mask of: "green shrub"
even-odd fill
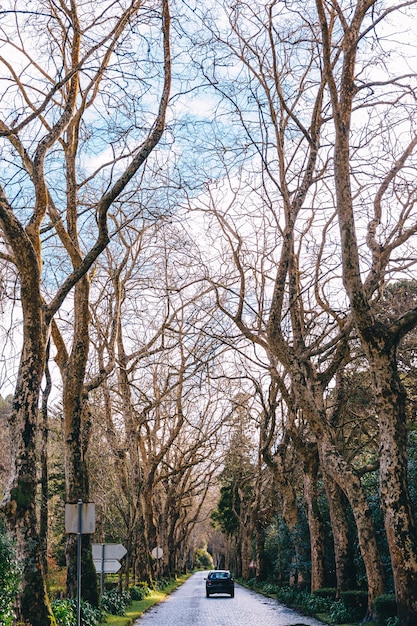
[[[304,603],[308,594],[304,591],[300,590],[295,587],[286,587],[278,589],[277,594],[277,600],[287,605],[302,604]]]
[[[150,590],[146,582],[141,582],[136,585],[131,587],[129,590],[131,600],[139,601],[144,599],[144,598],[150,594]]]
[[[261,584],[260,583],[259,587],[264,593],[269,594],[275,594],[277,593],[279,588],[277,585],[270,582],[265,582]]]
[[[346,608],[342,600],[337,600],[331,604],[329,612],[329,619],[332,624],[342,624],[347,622],[354,621],[355,617],[352,611]]]
[[[102,609],[98,607],[94,607],[86,601],[81,600],[81,626],[98,626],[104,619],[104,613]]]
[[[280,588],[277,592],[277,600],[285,604],[294,604],[297,595],[297,591],[295,588],[291,587],[282,587],[284,588]]]
[[[156,582],[156,590],[158,591],[162,591],[169,585],[169,581],[164,579],[158,579]]]
[[[211,554],[207,550],[206,548],[201,548],[196,550],[195,557],[195,565],[197,568],[210,569],[214,569],[214,562]]]
[[[336,598],[337,592],[336,588],[321,588],[323,589],[314,590],[313,595],[318,597],[332,599],[330,600],[335,600]]]
[[[366,591],[356,590],[349,591],[345,591],[341,593],[341,599],[344,605],[349,612],[353,615],[358,618],[364,617],[367,611],[368,605],[368,594]]]
[[[73,602],[65,599],[57,599],[52,602],[52,610],[58,626],[76,626],[77,621],[76,612]]]
[[[303,606],[308,613],[313,614],[324,612],[328,612],[334,600],[328,597],[312,594],[307,599]]]
[[[3,626],[8,626],[12,624],[13,616],[13,612],[12,608],[14,600],[17,594],[21,577],[21,573],[14,552],[13,546],[4,528],[0,526],[0,623]]]
[[[396,618],[397,612],[396,600],[394,594],[382,594],[375,599],[374,603],[374,607],[380,624],[385,624],[388,618]]]
[[[74,599],[67,600],[55,599],[52,604],[52,609],[58,626],[76,626],[77,622],[77,605]],[[104,621],[104,613],[100,608],[94,607],[87,602],[82,600],[81,603],[81,626],[97,626]]]
[[[130,603],[131,597],[128,592],[119,592],[115,589],[113,589],[104,593],[101,599],[101,607],[108,613],[121,616],[125,615],[127,605]]]

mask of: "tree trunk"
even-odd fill
[[[252,546],[253,528],[251,524],[247,524],[242,526],[241,531],[241,575],[244,580],[249,580],[250,576],[250,570],[249,565],[252,558]]]
[[[44,340],[45,334],[41,319],[37,319],[33,327],[25,330],[24,345],[10,418],[11,444],[11,458],[12,468],[9,483],[1,505],[9,531],[16,543],[16,554],[22,566],[22,577],[17,604],[19,619],[34,626],[43,626],[55,623],[46,590],[43,572],[43,543],[39,535],[36,508],[37,486],[37,471],[36,444],[38,424],[38,408],[40,384],[44,372],[45,344]]]
[[[268,575],[266,564],[265,541],[265,534],[263,524],[258,518],[255,522],[255,539],[256,561],[256,578],[257,582],[265,581],[267,579]]]
[[[74,287],[74,318],[73,341],[70,354],[55,324],[52,328],[54,341],[57,349],[56,361],[60,369],[63,382],[63,400],[65,460],[66,502],[75,504],[80,500],[85,503],[89,502],[89,481],[87,463],[87,456],[91,426],[91,415],[84,386],[89,347],[89,277],[84,275]],[[99,599],[96,571],[93,563],[90,536],[84,535],[81,542],[82,548],[82,561],[81,594],[83,599],[98,607]],[[66,549],[67,573],[67,595],[72,598],[77,595],[77,543],[75,535],[68,535]]]
[[[371,363],[375,389],[380,431],[380,469],[379,476],[380,498],[392,567],[400,626],[409,626],[417,624],[417,535],[408,486],[406,448],[406,395],[399,378],[396,366],[396,355],[388,352],[384,354],[369,351],[369,359]]]
[[[401,337],[415,325],[415,309],[410,310],[411,317],[405,316],[395,322],[393,328],[376,320],[371,305],[375,290],[382,287],[386,279],[385,273],[391,256],[407,231],[407,226],[400,217],[398,226],[382,244],[374,235],[377,226],[382,224],[381,208],[387,187],[403,187],[404,182],[397,183],[397,174],[402,172],[408,158],[414,152],[417,140],[413,132],[410,137],[410,143],[398,154],[390,156],[392,166],[385,179],[376,180],[374,219],[368,223],[367,251],[359,249],[355,199],[358,181],[352,184],[351,141],[351,124],[357,91],[357,75],[356,58],[363,21],[374,2],[358,2],[350,23],[344,24],[343,57],[339,63],[340,73],[335,81],[332,43],[330,39],[325,6],[321,0],[316,0],[322,29],[324,71],[327,78],[332,107],[335,136],[334,143],[334,180],[337,212],[341,242],[343,278],[355,324],[372,373],[380,428],[380,481],[381,503],[390,553],[400,626],[410,626],[417,623],[417,538],[407,483],[405,395],[398,375],[396,363],[396,348]],[[365,280],[360,256],[369,253],[369,264],[371,268]],[[408,210],[405,191],[396,208],[405,215]],[[407,237],[415,234],[414,223],[409,230]]]
[[[337,597],[339,598],[342,591],[355,589],[357,585],[355,567],[351,545],[349,540],[348,525],[346,514],[346,509],[348,503],[343,492],[334,480],[328,475],[324,473],[324,481],[329,507],[329,512],[333,538],[335,558]]]
[[[352,509],[357,529],[359,546],[366,572],[368,585],[368,618],[373,617],[374,613],[373,605],[375,598],[384,592],[384,572],[376,540],[372,517],[368,502],[359,478],[353,470],[339,454],[328,437],[323,436],[318,444],[320,459],[323,468],[339,486],[344,492]]]
[[[46,356],[45,376],[46,382],[46,386],[42,393],[41,422],[41,441],[40,454],[41,476],[40,480],[41,484],[41,498],[40,509],[39,532],[42,548],[42,565],[45,577],[48,571],[48,562],[47,558],[48,552],[48,509],[49,497],[48,474],[48,440],[49,436],[48,419],[48,401],[52,386],[52,381],[48,366],[49,352],[50,341],[48,341]]]
[[[294,375],[293,384],[296,389],[298,403],[308,418],[316,437],[320,462],[323,472],[327,473],[335,481],[345,494],[351,507],[357,528],[359,547],[366,571],[368,586],[368,617],[371,618],[374,614],[373,606],[375,598],[383,593],[385,584],[383,567],[377,544],[370,508],[359,477],[351,466],[342,456],[335,445],[327,424],[327,418],[324,404],[322,387],[310,377],[308,386],[305,382],[305,377],[298,370]]]
[[[304,481],[304,498],[310,535],[311,561],[311,593],[318,589],[324,588],[324,561],[325,553],[324,530],[323,521],[318,504],[317,487],[317,477],[319,466],[318,454],[316,445],[307,450],[303,459]]]

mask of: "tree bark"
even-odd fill
[[[336,482],[328,475],[324,472],[324,483],[328,502],[334,547],[337,595],[338,599],[342,591],[354,589],[357,587],[355,567],[353,557],[353,553],[349,539],[348,524],[346,513],[346,509],[348,502],[343,492]]]
[[[323,519],[318,505],[317,482],[317,478],[319,467],[319,461],[317,447],[314,445],[308,449],[303,457],[304,497],[310,536],[311,564],[311,583],[310,587],[311,593],[318,589],[324,587],[325,572],[324,567],[325,552],[324,531]]]
[[[352,509],[357,529],[359,546],[366,572],[368,587],[368,618],[374,617],[374,610],[373,606],[375,598],[383,593],[385,585],[383,568],[375,535],[370,508],[359,478],[354,471],[339,454],[329,439],[324,435],[318,444],[320,459],[324,471],[329,474],[344,492]]]
[[[36,507],[37,487],[37,466],[36,447],[39,422],[39,404],[41,383],[45,368],[48,327],[40,291],[41,271],[39,240],[26,232],[15,218],[12,210],[0,187],[0,223],[15,257],[15,262],[19,272],[21,289],[20,294],[23,313],[23,345],[13,402],[9,418],[11,449],[11,471],[8,484],[1,505],[9,532],[16,542],[16,553],[22,567],[22,578],[17,605],[18,617],[34,626],[55,625],[46,589],[43,572],[43,544],[39,535]]]
[[[379,476],[380,498],[391,561],[400,624],[407,626],[417,623],[417,536],[415,519],[413,514],[408,484],[407,473],[406,443],[407,439],[406,424],[406,395],[397,372],[395,349],[384,351],[368,349],[369,359],[373,376],[380,431],[380,467]]]
[[[326,11],[322,0],[315,0],[321,21],[324,70],[327,78],[332,105],[335,135],[334,152],[334,176],[338,219],[341,241],[343,280],[349,299],[356,327],[372,373],[380,428],[380,495],[393,572],[399,619],[401,626],[408,626],[417,623],[417,538],[407,481],[406,452],[406,425],[405,396],[396,367],[396,348],[401,337],[416,324],[416,309],[412,310],[410,320],[403,319],[403,324],[390,326],[376,322],[370,303],[376,288],[383,284],[388,263],[395,238],[385,248],[374,239],[374,230],[381,221],[381,209],[382,197],[415,148],[417,141],[414,133],[408,145],[396,159],[386,177],[377,189],[375,197],[375,219],[369,224],[367,242],[371,256],[371,269],[365,282],[363,281],[355,219],[354,195],[352,190],[350,153],[351,123],[355,96],[357,92],[355,81],[357,45],[365,16],[375,1],[358,1],[350,21],[344,26],[343,53],[340,76],[335,81],[329,27],[326,17]],[[398,243],[404,239],[407,228],[402,224],[399,230]],[[411,228],[408,237],[415,231]]]

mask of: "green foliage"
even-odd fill
[[[342,600],[337,600],[331,604],[329,612],[329,619],[332,624],[341,624],[354,621],[355,617],[354,613],[351,610],[347,609]]]
[[[395,618],[397,614],[397,610],[395,594],[382,594],[375,599],[374,604],[374,608],[378,617],[378,622],[381,624],[386,624],[387,620]]]
[[[317,613],[326,612],[330,611],[335,602],[330,597],[311,594],[307,591],[299,589],[295,587],[289,587],[278,589],[277,594],[277,599],[284,604],[291,606],[297,606],[302,608],[304,612],[313,615]]]
[[[337,591],[336,588],[323,588],[314,591],[313,594],[315,596],[328,599],[335,600]]]
[[[197,568],[212,569],[214,568],[214,562],[211,554],[207,550],[206,548],[199,548],[195,554],[195,565]]]
[[[87,602],[82,600],[81,603],[81,626],[97,626],[103,621],[104,617],[104,613],[101,608],[93,606]]]
[[[156,590],[159,591],[163,591],[169,585],[169,581],[164,579],[158,579],[156,582]]]
[[[20,569],[16,560],[13,546],[4,528],[0,526],[0,623],[4,626],[9,626],[12,622],[13,615],[12,608],[13,602],[17,594],[21,576]]]
[[[143,600],[146,596],[150,595],[151,592],[146,582],[140,582],[136,585],[131,587],[129,590],[131,600],[139,601]]]
[[[77,606],[75,600],[57,599],[52,602],[52,610],[58,626],[76,626],[77,622]],[[97,626],[104,621],[104,613],[100,608],[94,607],[85,601],[81,601],[81,626]]]
[[[220,498],[217,508],[211,515],[213,526],[219,528],[228,538],[239,535],[240,518],[243,506],[250,502],[253,494],[253,478],[255,471],[251,460],[253,445],[249,438],[239,430],[232,435],[229,450],[227,454],[225,466],[220,478],[221,483]]]
[[[309,549],[309,532],[304,508],[300,502],[299,511],[299,523],[291,532],[280,514],[276,516],[266,529],[265,536],[265,550],[266,558],[264,559],[265,567],[264,573],[269,578],[277,582],[280,587],[287,586],[290,579],[290,574],[296,572],[303,575],[304,581],[308,577],[311,567],[311,563]],[[295,545],[298,546],[297,558],[295,560]]]
[[[260,589],[266,594],[276,594],[278,591],[278,587],[276,584],[269,582],[263,582],[263,583],[259,585]]]
[[[74,605],[72,601],[64,599],[65,600],[57,599],[52,602],[52,610],[58,626],[76,626],[77,621],[76,616],[76,612],[74,609]]]
[[[308,597],[303,605],[306,611],[311,614],[321,613],[330,611],[334,600],[327,596],[320,596],[312,594],[312,595],[308,594]]]
[[[129,592],[119,592],[115,589],[113,589],[104,593],[101,600],[101,607],[108,613],[121,616],[125,615],[126,609],[131,600],[131,596]]]
[[[215,527],[219,527],[228,537],[231,537],[238,534],[239,528],[239,523],[240,503],[237,494],[237,485],[233,484],[222,485],[220,492],[220,499],[216,510],[212,513],[211,518],[213,521]]]
[[[368,604],[368,594],[366,591],[356,590],[351,590],[349,591],[345,591],[341,593],[341,599],[344,605],[349,612],[358,618],[364,617],[366,613]]]
[[[284,604],[291,606],[292,605],[302,604],[303,599],[305,599],[306,592],[300,590],[294,586],[290,587],[286,587],[278,589],[277,594],[277,599]]]

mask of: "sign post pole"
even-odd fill
[[[77,626],[81,626],[81,581],[82,559],[82,534],[92,534],[95,530],[95,503],[84,503],[80,498],[76,504],[68,503],[65,504],[65,532],[68,534],[73,534],[77,535],[77,565],[76,569],[77,581],[77,595],[76,600]]]
[[[105,543],[103,543],[102,546],[101,564],[100,579],[100,601],[103,596],[104,588],[104,575],[105,551]]]
[[[82,500],[78,500],[78,522],[77,545],[77,626],[81,626],[81,556],[82,524]]]

